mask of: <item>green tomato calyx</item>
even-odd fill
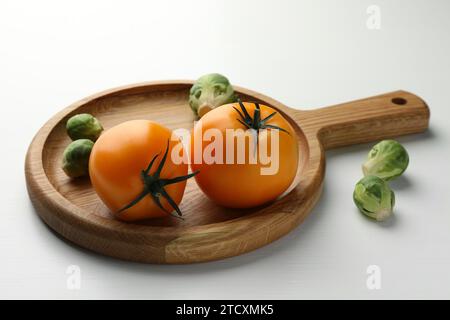
[[[254,103],[255,107],[253,117],[249,114],[246,108],[240,99],[238,99],[238,102],[241,110],[240,110],[234,106],[233,107],[240,117],[240,119],[235,119],[242,124],[248,129],[254,129],[257,133],[262,129],[272,129],[281,131],[290,134],[286,129],[273,125],[267,123],[278,113],[275,111],[263,119],[261,119],[261,112],[259,103]]]
[[[135,205],[149,194],[157,206],[162,210],[168,214],[172,214],[161,205],[161,197],[165,198],[178,215],[178,217],[182,217],[182,213],[175,201],[170,196],[167,192],[164,187],[168,185],[184,181],[194,176],[200,172],[198,171],[186,175],[168,179],[161,178],[160,175],[168,155],[169,145],[169,140],[166,149],[162,159],[159,164],[155,172],[150,175],[150,171],[155,161],[158,157],[159,153],[153,157],[146,169],[141,171],[141,177],[144,187],[141,193],[133,200],[128,204],[119,210],[118,214],[130,208]]]

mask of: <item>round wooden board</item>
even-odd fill
[[[97,117],[106,129],[125,121],[135,119],[149,119],[160,123],[172,129],[193,127],[194,117],[188,105],[188,93],[193,82],[180,80],[137,84],[106,91],[84,99],[63,110],[47,122],[36,135],[28,150],[25,168],[28,192],[38,214],[50,227],[67,239],[81,246],[105,255],[128,260],[150,263],[191,263],[215,260],[238,255],[268,244],[286,234],[302,222],[320,197],[325,170],[324,153],[326,149],[424,131],[428,127],[429,109],[419,97],[403,90],[330,107],[308,111],[293,110],[264,95],[236,86],[235,90],[243,101],[259,102],[275,108],[289,120],[296,132],[299,148],[299,166],[295,181],[286,193],[278,200],[265,206],[246,210],[227,209],[216,205],[201,192],[193,179],[189,180],[180,207],[185,219],[181,220],[171,217],[150,220],[140,223],[125,223],[115,220],[93,190],[88,178],[72,180],[65,175],[61,168],[63,150],[71,142],[65,131],[65,124],[68,118],[77,113],[90,113]]]
[[[101,93],[78,102],[58,113],[41,128],[30,146],[26,161],[26,178],[30,197],[39,215],[53,229],[64,237],[84,247],[106,255],[129,260],[152,263],[189,263],[213,260],[238,255],[269,243],[287,233],[304,219],[304,215],[315,202],[315,198],[302,204],[303,193],[287,196],[267,206],[248,210],[227,209],[216,205],[205,196],[197,186],[194,179],[189,180],[181,206],[185,220],[168,217],[130,224],[115,220],[92,188],[88,178],[69,179],[61,169],[63,149],[71,142],[65,131],[65,123],[72,114],[87,112],[97,117],[106,129],[125,121],[135,119],[152,119],[172,129],[183,128],[192,128],[195,119],[188,105],[188,93],[192,81],[166,81],[128,86]],[[257,101],[280,109],[281,104],[265,96],[240,88],[235,89],[243,101]],[[299,130],[299,143],[302,147],[301,163],[305,164],[308,157],[307,142]]]

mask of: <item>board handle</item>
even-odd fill
[[[427,105],[420,97],[405,91],[393,92],[355,101],[309,111],[302,111],[297,114],[296,120],[303,130],[312,132],[317,134],[325,149],[329,149],[361,143],[365,143],[413,133],[419,133],[425,131],[429,125],[430,112]]]

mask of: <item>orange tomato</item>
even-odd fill
[[[194,128],[191,138],[190,156],[192,169],[200,172],[195,178],[202,191],[211,199],[222,206],[236,208],[247,208],[264,204],[275,199],[288,189],[295,177],[298,165],[298,151],[296,138],[294,130],[287,120],[273,108],[252,103],[236,103],[222,106],[211,111],[202,117]],[[271,162],[259,155],[259,151],[263,146],[267,146],[266,155],[271,157]],[[244,163],[238,161],[238,153],[246,155]],[[267,169],[273,166],[272,172],[264,172],[263,168]],[[239,146],[238,140],[243,138],[245,142]],[[252,152],[255,161],[251,162]],[[228,136],[230,132],[234,132],[232,137]],[[220,132],[222,139],[218,138]]]
[[[90,179],[95,190],[101,199],[117,218],[126,221],[133,221],[149,218],[165,216],[176,210],[180,214],[178,206],[182,199],[187,179],[188,166],[186,162],[180,163],[175,163],[172,158],[172,151],[182,159],[185,155],[180,140],[171,141],[172,131],[154,122],[146,120],[133,120],[118,125],[104,132],[95,143],[90,156],[89,167]],[[151,162],[153,162],[150,169],[146,172]],[[154,176],[160,170],[158,177]],[[166,155],[165,161],[161,163]]]

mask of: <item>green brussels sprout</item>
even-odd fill
[[[89,114],[83,113],[85,114],[78,114],[73,116],[67,121],[66,125],[66,129],[68,134],[72,140],[83,139],[88,139],[92,141],[96,141],[100,135],[103,130],[103,128],[99,121],[96,118]]]
[[[390,188],[387,182],[376,176],[366,176],[356,184],[353,196],[354,202],[360,211],[367,216],[378,221],[382,221],[388,218],[392,214],[395,203],[395,194]]]
[[[69,177],[74,178],[83,176],[88,175],[88,167],[90,154],[94,144],[91,140],[87,139],[80,139],[74,141],[68,145],[63,154],[62,168]]]
[[[213,73],[202,76],[198,79],[190,89],[189,104],[194,113],[198,116],[201,117],[208,112],[215,108],[228,103],[232,103],[237,101],[237,98],[234,92],[234,90],[228,79],[224,75]]]
[[[384,140],[375,145],[369,153],[367,161],[364,163],[362,168],[365,175],[374,175],[379,177],[386,181],[391,180],[399,176],[407,169],[409,162],[409,157],[407,152],[403,146],[399,142],[392,140]]]

